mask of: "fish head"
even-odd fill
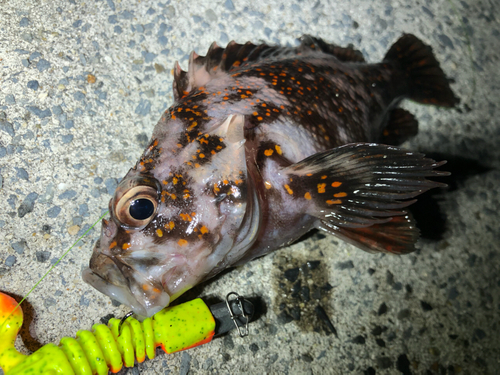
[[[83,271],[84,280],[103,293],[120,302],[130,306],[135,313],[144,316],[151,316],[166,306],[174,299],[189,289],[238,261],[256,239],[260,223],[260,216],[257,195],[248,178],[245,154],[245,140],[243,134],[243,116],[230,116],[212,125],[206,132],[202,132],[185,144],[178,144],[181,132],[166,132],[166,128],[175,129],[175,124],[157,126],[150,144],[135,167],[131,169],[119,184],[109,205],[111,219],[102,221],[101,238],[96,242],[88,268]]]

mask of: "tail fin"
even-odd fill
[[[394,62],[398,63],[409,79],[410,89],[410,99],[425,104],[431,104],[448,107],[452,107],[460,101],[455,96],[450,87],[447,79],[437,60],[433,55],[431,47],[426,45],[420,40],[412,34],[405,34],[390,48],[383,61]]]

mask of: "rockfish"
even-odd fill
[[[151,316],[187,290],[227,268],[239,265],[291,243],[314,228],[330,233],[366,251],[401,254],[413,251],[419,232],[406,209],[422,191],[443,185],[425,178],[445,174],[434,169],[445,163],[394,147],[417,133],[417,122],[411,114],[397,106],[405,97],[420,103],[451,107],[458,102],[430,48],[413,35],[405,34],[392,46],[381,63],[368,64],[358,50],[329,44],[318,38],[304,35],[298,48],[230,43],[224,49],[213,43],[205,57],[191,52],[187,73],[176,62],[173,87],[175,103],[165,111],[155,128],[150,143],[137,163],[120,182],[109,205],[111,219],[103,220],[101,237],[95,245],[89,268],[83,272],[84,280],[110,297],[129,306],[139,315]]]

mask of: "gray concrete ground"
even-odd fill
[[[24,296],[60,255],[105,211],[116,184],[141,153],[160,114],[173,102],[171,69],[176,59],[186,69],[188,53],[194,49],[203,55],[213,40],[223,45],[233,39],[241,43],[249,40],[294,45],[304,32],[341,45],[354,44],[372,63],[380,60],[392,42],[403,32],[414,33],[432,46],[462,103],[455,111],[406,103],[406,107],[416,114],[420,122],[420,134],[406,145],[409,149],[442,153],[458,177],[450,188],[434,196],[447,223],[440,234],[439,220],[431,222],[430,233],[442,238],[420,240],[417,253],[401,257],[367,254],[334,238],[316,234],[296,244],[226,274],[197,291],[202,295],[223,296],[230,291],[261,297],[268,308],[243,340],[233,333],[200,348],[147,361],[128,372],[148,374],[256,373],[373,374],[491,374],[500,373],[499,315],[500,309],[499,157],[500,153],[499,109],[500,2],[489,0],[440,1],[378,0],[276,2],[265,0],[253,3],[234,0],[198,1],[74,1],[36,1],[2,0],[0,8],[0,289]],[[40,342],[57,342],[109,314],[123,315],[128,308],[116,305],[81,281],[80,272],[87,264],[99,230],[92,230],[28,298],[38,315],[34,327]],[[319,259],[321,265],[310,272],[321,293],[308,302],[304,294],[292,299],[292,286],[283,272]],[[317,316],[314,309],[320,303],[337,331],[337,338]],[[427,217],[436,219],[434,208],[426,210]],[[304,269],[298,276],[305,283]]]

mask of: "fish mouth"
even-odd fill
[[[169,305],[170,299],[170,295],[163,290],[155,287],[145,280],[140,286],[135,284],[129,287],[127,284],[117,285],[109,281],[88,267],[82,271],[82,277],[84,281],[102,293],[117,301],[130,307],[135,314],[145,317],[150,317],[164,308]]]

